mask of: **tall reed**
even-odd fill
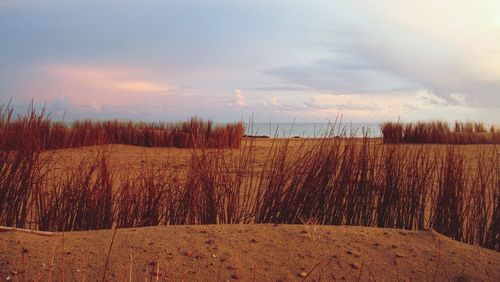
[[[441,121],[432,121],[428,122],[404,123],[386,122],[381,125],[381,130],[383,137],[384,143],[430,143],[453,144],[500,144],[500,133],[499,129],[492,125],[488,133],[483,123],[479,122],[462,122],[456,121],[452,128],[448,123]]]
[[[461,146],[412,146],[380,144],[366,135],[362,138],[353,138],[341,130],[334,135],[334,126],[321,137],[311,140],[273,139],[265,160],[257,160],[255,139],[245,139],[239,149],[212,148],[208,142],[177,141],[197,148],[190,149],[190,160],[184,169],[174,169],[170,160],[141,164],[140,168],[120,166],[120,171],[110,165],[111,157],[107,152],[102,152],[77,164],[60,167],[50,160],[51,152],[41,152],[39,133],[48,123],[44,113],[31,111],[29,115],[17,118],[16,128],[22,139],[16,143],[1,141],[9,150],[0,150],[0,225],[63,231],[172,224],[299,223],[312,221],[321,224],[340,224],[412,229],[432,228],[452,238],[499,251],[500,201],[500,163],[496,146],[490,152],[479,150],[472,161]],[[119,130],[108,136],[99,130],[92,132],[93,127],[82,124],[78,142],[126,137],[142,143],[145,139],[135,137],[136,130]],[[180,131],[199,136],[214,136],[213,129],[198,127],[199,123],[194,121]],[[14,134],[6,124],[11,122],[12,112],[2,107],[0,118],[1,136]],[[161,139],[151,137],[147,144],[155,147]],[[479,125],[475,130],[483,130]]]
[[[39,189],[46,175],[46,167],[48,163],[48,159],[41,156],[38,135],[38,129],[42,127],[46,124],[47,120],[44,112],[36,113],[33,107],[30,107],[27,115],[18,117],[15,128],[9,127],[12,122],[12,110],[8,107],[0,106],[0,144],[9,150],[0,151],[0,225],[14,226],[23,228],[28,226],[29,228],[32,220],[31,215],[34,198],[32,197],[33,193]],[[14,141],[8,138],[15,134],[19,138]]]
[[[115,200],[113,196],[113,175],[109,167],[108,158],[105,154],[91,161],[85,160],[79,163],[77,167],[71,170],[63,169],[63,172],[55,176],[48,178],[44,186],[39,188],[34,195],[36,199],[36,208],[40,230],[70,231],[112,228],[114,220],[113,207]]]
[[[0,150],[16,150],[18,140],[22,140],[27,144],[37,145],[39,150],[57,149],[109,144],[122,144],[152,147],[167,147],[190,148],[204,147],[209,148],[239,148],[244,132],[243,122],[220,125],[215,125],[210,120],[206,122],[199,118],[194,117],[185,122],[177,123],[151,123],[111,120],[103,121],[81,120],[75,121],[69,126],[62,122],[52,122],[43,108],[37,113],[32,103],[26,116],[19,115],[17,119],[13,119],[13,108],[8,104],[0,105]]]

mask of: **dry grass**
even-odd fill
[[[71,127],[62,122],[52,122],[43,109],[37,112],[31,104],[27,115],[14,118],[12,108],[8,105],[0,105],[0,150],[18,150],[20,140],[27,144],[31,144],[42,150],[68,148],[108,144],[123,144],[149,147],[206,148],[239,148],[244,131],[242,122],[224,125],[216,125],[212,122],[193,117],[188,121],[174,124],[164,123],[148,123],[116,120],[98,121],[85,120],[73,122]]]
[[[30,115],[18,118],[16,125],[22,137],[15,150],[0,151],[0,225],[61,231],[82,230],[166,224],[300,223],[307,222],[330,225],[356,225],[411,229],[432,228],[454,239],[499,250],[500,202],[500,161],[496,148],[493,155],[478,154],[475,163],[467,162],[459,147],[448,146],[444,155],[433,151],[431,146],[418,146],[410,148],[394,145],[379,145],[366,138],[339,137],[330,130],[321,138],[311,141],[303,140],[293,147],[288,140],[274,142],[262,169],[256,169],[253,139],[247,139],[238,150],[209,149],[210,144],[206,143],[192,151],[188,167],[182,171],[172,170],[167,161],[120,174],[109,167],[109,155],[104,152],[94,159],[86,159],[75,169],[59,174],[48,174],[50,162],[39,153],[44,147],[38,145],[39,138],[33,137],[45,123],[43,115],[32,111]],[[8,126],[10,112],[3,110],[0,119],[0,128],[4,131]]]
[[[384,143],[429,143],[452,144],[500,144],[500,131],[492,125],[488,131],[482,122],[458,122],[457,120],[452,128],[448,123],[441,121],[432,121],[430,122],[402,123],[386,122],[381,125],[381,130],[383,137]]]

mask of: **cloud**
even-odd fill
[[[66,111],[71,105],[71,102],[69,98],[64,96],[57,96],[47,103],[47,108],[51,111],[57,112],[57,113]]]
[[[460,105],[465,106],[467,105],[466,100],[466,96],[460,93],[455,93],[450,95],[450,96],[454,101],[455,99],[456,104]]]
[[[433,118],[445,117],[498,119],[500,107],[500,2],[496,0],[469,1],[427,0],[402,3],[396,0],[379,0],[376,5],[367,5],[363,0],[343,1],[342,6],[336,1],[291,2],[286,5],[274,0],[258,5],[236,1],[230,4],[218,0],[195,7],[193,3],[173,4],[160,1],[146,6],[135,0],[132,6],[96,1],[80,1],[76,2],[23,0],[0,0],[1,3],[34,3],[29,5],[6,4],[0,8],[0,49],[0,99],[12,97],[27,100],[52,101],[54,109],[60,110],[70,101],[76,106],[71,109],[89,118],[118,117],[164,119],[168,114],[175,120],[192,114],[227,120],[236,119],[250,112],[264,121],[271,115],[284,121],[302,117],[319,120],[341,111],[352,114],[352,118],[369,120],[399,116]],[[203,20],[195,23],[191,19],[199,16],[203,9]]]
[[[494,78],[489,71],[483,72],[473,71],[473,62],[463,60],[445,55],[441,58],[432,51],[430,46],[422,46],[421,48],[430,50],[408,50],[402,46],[387,48],[385,44],[374,43],[375,41],[384,42],[384,38],[375,39],[370,36],[361,38],[351,37],[349,47],[341,48],[332,43],[336,51],[329,57],[302,65],[292,65],[272,68],[264,70],[263,73],[290,84],[295,88],[312,89],[333,94],[342,94],[357,93],[372,94],[382,92],[394,92],[403,91],[412,92],[429,89],[447,102],[465,104],[475,107],[483,107],[496,108],[500,107],[500,79]],[[459,92],[460,100],[456,99]],[[426,58],[429,53],[432,58]]]
[[[90,108],[94,110],[99,113],[103,112],[102,111],[102,107],[101,105],[97,103],[98,102],[94,100],[90,106]]]
[[[146,109],[140,105],[117,106],[112,104],[103,104],[94,99],[88,103],[84,104],[73,101],[70,97],[64,96],[57,96],[45,101],[33,100],[35,108],[39,111],[44,108],[46,112],[53,121],[58,121],[63,120],[69,122],[79,119],[122,119],[126,120],[133,119],[143,121],[157,121],[161,117],[167,117],[170,112],[165,105],[150,106]],[[11,104],[16,114],[26,114],[31,101],[20,99],[13,99]]]
[[[283,85],[282,85],[274,85],[270,86],[252,87],[250,87],[243,88],[244,90],[257,91],[279,91],[284,92],[284,91],[288,92],[293,91],[299,91],[312,90],[308,87],[304,86]],[[271,69],[263,71],[265,74],[267,71],[271,71]]]
[[[242,95],[242,91],[238,89],[237,89],[235,90],[234,91],[234,102],[237,107],[244,107],[246,104],[246,100],[244,96]]]
[[[496,1],[484,0],[481,5],[465,1],[419,1],[401,4],[397,1],[382,0],[372,7],[361,1],[353,2],[353,15],[357,20],[334,20],[328,25],[316,25],[300,32],[309,39],[320,39],[323,46],[328,50],[320,58],[297,64],[283,65],[265,69],[263,73],[298,88],[303,87],[337,94],[356,93],[373,94],[379,92],[395,92],[403,90],[409,93],[422,90],[429,90],[449,103],[460,103],[478,108],[500,108],[500,102],[500,53],[495,51],[495,46],[500,46],[500,4]],[[460,101],[454,98],[458,92],[461,96]]]
[[[264,70],[263,73],[269,75],[291,84],[298,89],[309,89],[327,91],[338,93],[367,93],[385,91],[393,91],[399,89],[415,89],[418,85],[395,73],[388,72],[378,68],[367,58],[360,58],[352,55],[339,53],[331,57],[315,61],[305,65],[295,65],[279,67]]]
[[[98,88],[104,90],[114,90],[130,92],[139,92],[143,93],[152,92],[166,92],[175,88],[167,86],[151,79],[146,78],[147,74],[145,70],[134,68],[125,68],[94,66],[65,65],[50,65],[40,67],[42,72],[52,76],[55,80],[60,79],[62,83],[79,84],[74,86]]]
[[[326,94],[316,94],[307,101],[302,103],[304,106],[314,111],[320,110],[329,110],[341,112],[346,110],[353,111],[380,111],[382,108],[380,104],[371,99],[366,99],[363,94],[350,94],[336,95],[334,96]]]
[[[413,92],[381,93],[374,93],[368,96],[365,94],[345,94],[335,95],[320,93],[313,94],[301,104],[305,107],[296,110],[304,116],[314,117],[331,116],[341,113],[349,120],[353,119],[363,121],[373,121],[394,120],[400,118],[405,121],[426,120],[430,118],[451,121],[456,120],[458,115],[462,119],[482,119],[499,111],[494,109],[475,109],[465,105],[455,102],[451,103],[431,91],[420,90]],[[432,117],[428,114],[432,112]]]
[[[164,91],[168,90],[160,85],[147,81],[135,81],[131,80],[129,81],[118,81],[112,84],[113,87],[120,90],[135,92],[158,92]]]
[[[278,104],[278,97],[276,96],[272,96],[270,100],[270,104],[274,106],[277,106]]]

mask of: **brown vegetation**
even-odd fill
[[[381,125],[381,130],[383,137],[384,143],[428,143],[451,144],[500,144],[500,132],[492,125],[488,131],[482,122],[455,122],[453,129],[447,122],[440,121],[427,122],[405,123],[386,122]]]
[[[21,146],[29,144],[36,146],[40,150],[70,148],[76,147],[109,144],[123,144],[150,147],[166,147],[189,148],[203,147],[208,148],[239,148],[244,131],[242,122],[224,125],[215,125],[210,121],[205,121],[195,117],[186,122],[172,124],[166,123],[160,123],[126,122],[117,120],[97,121],[86,120],[73,122],[71,127],[62,122],[52,122],[43,109],[37,113],[32,104],[26,116],[20,115],[16,118],[13,117],[13,109],[8,106],[0,105],[0,150],[16,150]],[[19,144],[20,141],[27,144]]]
[[[0,151],[0,225],[43,230],[65,231],[172,224],[292,223],[313,222],[326,225],[355,225],[413,229],[432,228],[454,239],[500,251],[500,159],[495,147],[495,154],[479,154],[473,162],[466,162],[460,148],[447,146],[444,154],[426,146],[406,147],[378,144],[367,138],[332,138],[330,133],[314,141],[296,140],[299,145],[290,146],[291,139],[273,142],[262,169],[255,168],[254,139],[247,139],[239,150],[208,149],[204,147],[193,150],[187,168],[180,171],[171,169],[168,162],[128,170],[120,173],[111,169],[108,162],[109,156],[104,152],[94,159],[85,159],[74,169],[63,169],[64,173],[55,173],[47,154],[41,155],[35,132],[44,124],[44,119],[33,112],[30,116],[19,118],[16,123],[23,140],[17,143],[16,150]],[[10,128],[2,122],[0,129]],[[8,120],[4,115],[0,121]]]

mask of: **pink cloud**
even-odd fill
[[[169,90],[165,88],[161,85],[151,82],[147,81],[138,81],[140,80],[135,81],[129,80],[131,81],[119,81],[111,85],[115,88],[120,90],[136,92],[153,92],[166,91]]]
[[[246,104],[246,100],[242,93],[242,91],[238,89],[237,88],[234,92],[234,100],[237,107],[244,107]]]
[[[38,71],[44,79],[42,85],[32,85],[31,88],[37,88],[37,98],[42,98],[48,100],[61,95],[66,96],[76,104],[92,106],[97,104],[102,105],[112,105],[121,106],[134,105],[145,100],[150,100],[165,97],[165,93],[178,88],[168,83],[164,80],[160,80],[155,77],[156,74],[145,69],[129,67],[76,65],[46,65],[38,68]]]
[[[148,71],[136,68],[119,68],[113,67],[91,66],[65,65],[53,65],[51,66],[46,66],[41,68],[42,71],[56,78],[79,83],[85,86],[96,87],[107,89],[121,90],[135,92],[154,92],[171,90],[173,87],[160,82],[157,82],[147,77]]]

